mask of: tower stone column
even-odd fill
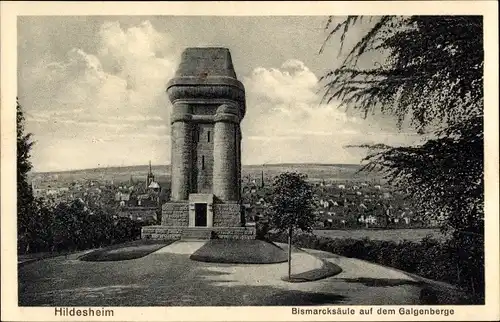
[[[214,195],[222,201],[239,201],[238,154],[238,150],[239,114],[237,105],[224,104],[218,108],[214,118],[214,146],[213,191]]]
[[[172,151],[171,156],[172,160],[171,177],[172,181],[171,186],[171,197],[172,201],[179,201],[188,200],[190,189],[192,170],[193,137],[192,124],[190,123],[192,116],[189,104],[175,103],[173,106],[173,110],[171,116],[171,139]]]
[[[238,126],[237,137],[236,142],[237,140],[237,174],[238,190],[237,188],[238,194],[238,200],[241,200],[242,183],[241,176],[241,143],[242,139],[241,130],[240,126]]]

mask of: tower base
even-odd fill
[[[172,202],[165,203],[162,207],[162,214],[161,225],[155,226],[147,226],[142,228],[141,237],[149,239],[255,239],[256,234],[255,227],[245,227],[244,214],[240,203],[220,203],[214,202],[214,198],[212,194],[190,194],[189,201]]]

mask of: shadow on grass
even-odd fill
[[[141,258],[174,242],[176,240],[145,240],[141,239],[135,241],[114,245],[93,251],[77,258],[82,261],[93,261],[97,262],[110,261],[120,261]]]
[[[409,280],[401,279],[374,278],[368,278],[361,277],[357,278],[347,278],[341,279],[348,283],[360,283],[366,286],[373,287],[393,287],[405,285],[422,285],[422,282],[417,282]]]
[[[284,290],[276,287],[266,286],[219,286],[212,285],[213,290],[210,291],[211,296],[208,296],[207,290],[203,287],[197,290],[195,294],[180,294],[175,298],[170,298],[165,302],[165,306],[262,306],[303,306],[326,305],[340,304],[348,299],[347,297],[339,294],[309,292],[294,290]]]
[[[59,252],[48,252],[29,254],[18,255],[18,267],[20,267],[40,260],[52,258],[60,256],[67,256],[73,252],[70,251],[63,251]]]
[[[351,283],[360,283],[366,286],[373,287],[394,287],[406,285],[412,285],[421,287],[419,295],[419,305],[468,305],[472,304],[470,299],[468,299],[459,292],[448,289],[442,289],[434,286],[434,287],[424,282],[399,279],[386,279],[364,278],[354,278],[352,279],[342,279],[346,282]]]
[[[342,272],[342,269],[337,265],[327,261],[321,260],[323,262],[323,266],[321,268],[315,269],[297,274],[293,274],[289,280],[287,275],[281,279],[292,283],[308,282],[315,281],[323,279],[334,276]]]
[[[337,259],[342,257],[340,256],[332,253],[318,252],[311,252],[309,253],[313,254],[318,257],[324,259]]]
[[[484,299],[481,300],[472,296],[463,293],[459,291],[455,291],[448,289],[441,289],[437,287],[429,285],[422,288],[419,298],[421,305],[484,305]]]

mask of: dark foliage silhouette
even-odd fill
[[[93,248],[140,238],[140,224],[127,218],[116,218],[113,208],[89,197],[84,200],[77,199],[70,202],[51,205],[40,198],[35,198],[31,187],[28,181],[28,175],[32,168],[30,157],[31,149],[34,143],[31,133],[26,133],[24,125],[25,119],[21,105],[17,102],[17,197],[18,253],[24,253],[66,251]]]
[[[415,211],[423,218],[433,218],[441,221],[443,231],[452,235],[456,248],[454,253],[450,253],[460,272],[460,284],[480,297],[484,295],[484,267],[483,208],[484,190],[483,173],[483,67],[484,61],[482,16],[384,16],[372,17],[348,16],[339,21],[332,17],[328,20],[326,27],[329,33],[324,45],[340,34],[341,51],[352,25],[368,23],[371,28],[347,51],[340,67],[330,71],[321,79],[325,88],[324,101],[339,100],[342,106],[361,110],[365,116],[378,111],[395,116],[395,121],[401,129],[406,120],[419,134],[426,134],[427,139],[420,145],[408,147],[390,147],[379,145],[369,152],[363,171],[382,171],[391,183],[405,189],[416,200]],[[373,52],[379,59],[375,62]]]

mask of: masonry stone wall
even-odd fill
[[[192,193],[211,193],[212,191],[213,156],[213,148],[214,128],[213,124],[199,123],[195,125],[197,129],[196,141],[195,145],[196,149],[194,164],[196,165],[195,169],[196,173],[195,177],[197,182],[192,186],[196,188],[189,191]]]
[[[213,238],[220,239],[256,239],[256,234],[255,227],[215,227],[212,229],[213,233]]]
[[[142,228],[141,234],[141,238],[144,239],[171,240],[181,239],[182,235],[182,232],[190,229],[197,230],[201,229],[192,227],[188,228],[178,227],[152,226],[147,226]],[[256,234],[255,227],[213,227],[209,228],[204,228],[212,232],[211,234],[213,239],[255,239]]]
[[[234,204],[213,204],[213,211],[214,215],[213,220],[213,227],[240,227],[242,224],[242,213],[240,204],[232,203]]]
[[[141,234],[141,239],[146,239],[165,240],[180,239],[182,232],[183,228],[171,228],[161,225],[163,226],[148,226],[142,227]]]
[[[161,222],[162,226],[168,226],[187,227],[189,223],[189,207],[188,203],[165,203],[162,207],[162,220]]]
[[[203,104],[195,103],[191,104],[192,110],[193,115],[204,115],[213,116],[218,106],[218,104],[214,104],[206,103],[206,102]]]
[[[224,204],[218,203],[214,203],[212,207],[213,215],[213,227],[241,227],[242,223],[242,212],[241,205],[236,203],[228,203]],[[161,222],[162,226],[173,227],[189,227],[189,203],[172,202],[170,203],[165,203],[162,207],[162,220]]]

